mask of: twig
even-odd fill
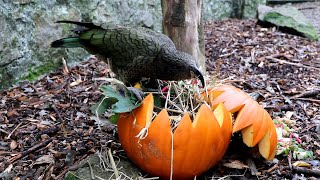
[[[2,132],[6,134],[10,134],[10,133],[0,128],[0,132]]]
[[[172,82],[170,82],[167,95],[166,97],[165,108],[166,110],[167,108],[168,102],[170,99],[171,83]]]
[[[294,63],[283,60],[269,56],[267,56],[266,59],[271,60],[275,62],[279,62],[280,63],[292,65],[294,66],[301,67],[309,69],[313,69],[319,71],[320,71],[320,69],[315,67],[309,66],[304,65],[300,63]]]
[[[283,98],[285,101],[286,102],[290,105],[292,106],[293,103],[292,102],[287,96],[285,96],[282,90],[277,82],[273,82],[275,83],[277,88],[280,93],[280,96],[283,97]]]
[[[292,168],[292,172],[293,171],[297,173],[301,173],[308,174],[318,177],[320,177],[320,170],[313,169],[309,169],[300,167],[293,166]],[[291,168],[287,166],[288,167],[284,167],[284,169],[289,170],[291,170]]]
[[[292,97],[290,98],[303,98],[316,96],[320,94],[320,89],[313,89],[315,90],[303,92]]]
[[[112,169],[114,170],[114,174],[115,174],[117,180],[119,177],[119,173],[116,166],[115,162],[112,155],[111,150],[109,147],[108,149],[107,153],[108,151],[108,156],[110,160],[111,166],[112,164]]]
[[[177,97],[179,101],[181,106],[182,106],[184,112],[186,112],[185,105],[184,107],[184,102],[183,104],[180,94],[181,96],[182,92],[180,93],[179,93],[175,83],[173,83],[174,91],[175,89],[176,97]]]
[[[252,49],[250,55],[251,53],[251,62],[255,63],[253,62],[257,61],[255,59],[255,48]]]
[[[62,179],[63,176],[70,170],[75,170],[79,167],[79,163],[83,160],[89,156],[86,154],[85,155],[81,157],[78,161],[71,166],[63,170],[59,175],[54,178],[55,179],[60,179],[58,180]]]
[[[181,108],[174,103],[174,102],[169,99],[168,98],[168,103],[178,109],[178,111],[179,111],[183,112]],[[167,108],[166,107],[166,109],[167,109]]]
[[[192,96],[191,95],[189,95],[189,99],[190,99],[190,106],[191,106],[191,111],[194,111],[193,107]],[[195,113],[192,113],[192,116],[193,116],[193,120],[195,120]],[[189,93],[190,94],[190,93]]]
[[[170,180],[174,179],[173,178],[173,172],[174,168],[173,170],[174,158],[174,146],[173,148],[174,144],[174,138],[173,133],[169,133],[171,134],[171,154],[170,169]]]
[[[53,105],[52,108],[57,115],[59,120],[62,122],[64,122],[64,121],[62,117],[57,108]]]
[[[99,151],[97,154],[98,158],[99,156],[100,162],[100,166],[102,166],[105,171],[113,171],[109,169],[108,169],[107,165],[108,167],[108,158],[107,160],[106,156],[102,155],[103,154]]]
[[[46,168],[44,171],[43,175],[42,175],[44,180],[50,180],[51,178],[52,172],[53,174],[54,163],[50,163]]]
[[[247,167],[242,175],[229,175],[219,178],[218,179],[218,180],[222,180],[230,177],[244,177],[246,173],[247,169]]]
[[[5,139],[10,139],[11,135],[21,126],[22,122],[18,124],[13,130]]]
[[[100,180],[106,180],[102,178],[96,175],[95,174],[95,178],[99,179]]]
[[[67,65],[65,58],[62,58],[63,68],[63,73],[64,75],[68,75],[70,72]]]
[[[297,100],[308,101],[320,104],[320,100],[309,98],[289,98],[292,99]]]
[[[237,52],[237,49],[233,50],[231,53],[227,53],[225,54],[219,55],[220,59],[222,57],[227,57],[232,55]]]
[[[98,129],[101,129],[101,121],[99,116],[99,112],[98,112],[100,108],[101,105],[102,107],[103,102],[107,99],[106,95],[100,102],[95,110],[95,114],[97,119],[98,119]]]
[[[181,111],[173,109],[167,109],[169,108],[165,109],[170,112],[178,113],[182,114],[184,112],[182,111]],[[160,110],[161,110],[164,109],[156,106],[155,106],[153,107]]]
[[[92,167],[89,161],[87,159],[87,162],[89,166],[90,171],[91,179],[95,179],[95,175],[94,175]]]
[[[269,173],[273,172],[274,170],[278,168],[278,164],[275,164],[275,165],[268,169],[266,172]]]
[[[37,150],[38,149],[39,149],[44,146],[46,146],[54,139],[50,138],[45,141],[41,142],[41,143],[34,146],[25,151],[21,152],[17,155],[9,159],[10,163],[12,163],[19,159],[20,159],[25,156]]]

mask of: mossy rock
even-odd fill
[[[316,29],[315,28],[311,23],[299,10],[294,7],[288,5],[275,8],[273,8],[266,6],[261,5],[258,9],[259,16],[258,17],[261,22],[265,24],[271,24],[283,29],[284,30],[292,34],[299,35],[303,36],[311,40],[315,41],[319,40],[319,36]]]

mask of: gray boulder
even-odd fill
[[[4,0],[0,0],[0,89],[8,87],[23,79],[28,80],[36,80],[39,76],[51,71],[61,66],[61,59],[66,58],[67,62],[70,63],[84,59],[88,55],[83,49],[54,49],[50,48],[50,43],[55,40],[70,34],[69,30],[73,27],[63,24],[54,23],[59,20],[65,20],[88,21],[99,23],[101,22],[113,24],[118,24],[134,26],[143,26],[153,28],[160,31],[161,27],[162,16],[160,0],[129,0],[125,1],[119,0],[94,0],[90,1],[86,0],[54,0],[50,1],[30,0],[14,0],[10,1]]]
[[[205,20],[213,20],[226,19],[231,17],[234,18],[255,18],[257,14],[257,8],[259,4],[266,4],[266,0],[249,0],[251,1],[240,0],[234,1],[236,0],[229,1],[231,0],[203,0],[204,5],[203,8],[203,15]]]
[[[315,28],[311,23],[299,10],[294,7],[287,5],[274,8],[263,5],[258,6],[258,18],[261,23],[266,25],[270,25],[271,24],[277,26],[284,31],[287,32],[294,34],[303,36],[311,40],[319,40],[319,36],[316,29]]]

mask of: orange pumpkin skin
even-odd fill
[[[206,99],[211,101],[212,108],[216,107],[219,103],[223,103],[228,110],[233,113],[238,112],[236,119],[233,126],[233,133],[241,130],[243,141],[247,146],[251,147],[255,146],[259,143],[259,152],[264,158],[268,160],[272,160],[276,154],[277,144],[277,138],[275,126],[270,116],[267,111],[263,109],[260,105],[247,94],[239,89],[229,85],[221,85],[212,90],[208,92],[210,98]]]
[[[194,176],[199,175],[212,167],[222,158],[226,151],[229,144],[232,132],[232,124],[231,115],[223,105],[220,103],[214,111],[206,104],[202,104],[193,123],[187,113],[183,115],[180,123],[174,133],[171,132],[168,114],[166,110],[162,110],[155,118],[148,128],[148,133],[146,137],[142,139],[136,137],[139,133],[151,120],[150,114],[153,112],[153,96],[150,94],[143,100],[142,105],[130,113],[120,115],[118,121],[118,132],[120,141],[129,158],[139,167],[153,176],[158,176],[164,179],[169,179],[171,170],[171,161],[173,165],[173,179],[192,179]],[[171,159],[172,155],[172,145],[173,147],[173,159]]]

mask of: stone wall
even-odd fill
[[[40,0],[0,0],[0,90],[24,79],[29,80],[34,80],[38,78],[42,75],[61,66],[61,59],[64,58],[70,63],[84,59],[88,54],[79,48],[66,50],[62,49],[54,49],[50,48],[50,43],[55,40],[67,36],[72,26],[63,24],[55,24],[54,22],[61,20],[91,21],[99,23],[101,22],[113,24],[132,25],[143,26],[152,28],[161,32],[162,11],[161,13],[161,0],[52,0],[48,1]],[[232,5],[233,0],[204,0],[204,16],[206,20],[230,17],[234,8]],[[252,0],[253,3],[262,0]],[[251,5],[250,1],[245,1]]]
[[[125,24],[151,27],[155,27],[160,30],[161,20],[162,16],[160,4],[157,0],[129,0],[125,1],[121,0],[52,0],[48,1],[38,0],[0,0],[0,89],[11,85],[22,79],[35,80],[41,75],[60,66],[62,57],[65,57],[68,63],[84,59],[88,54],[79,48],[70,50],[54,49],[50,48],[50,43],[55,40],[70,34],[69,29],[72,27],[68,25],[56,24],[54,22],[60,20],[69,20],[86,21],[103,22],[113,24]]]
[[[266,4],[266,0],[204,0],[204,18],[205,20],[218,19],[223,19],[232,17],[237,18],[255,18],[257,13],[256,11],[259,4]],[[237,16],[240,15],[240,17]]]

